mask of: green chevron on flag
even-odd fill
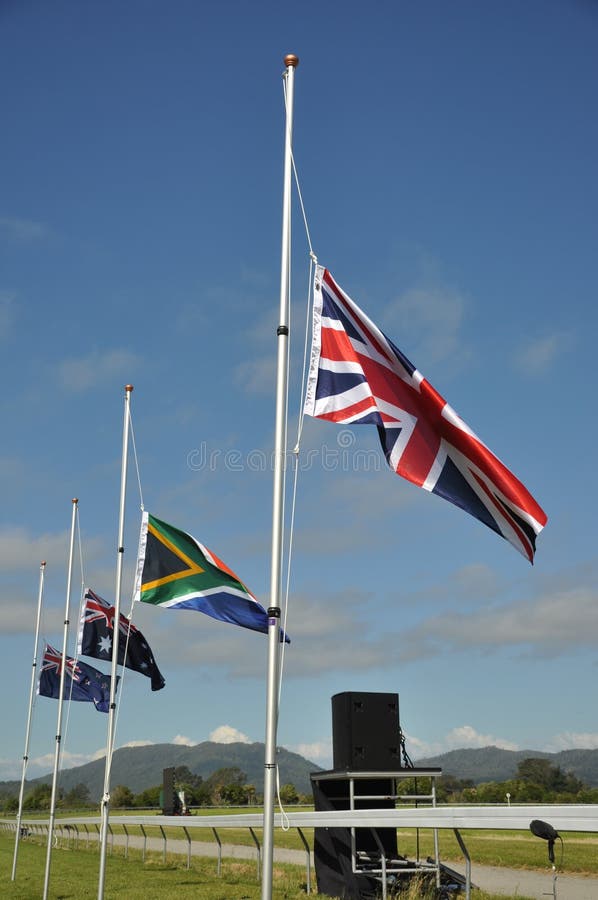
[[[166,608],[189,609],[197,610],[219,620],[264,633],[268,632],[268,613],[228,566],[206,547],[189,534],[145,512],[142,517],[134,600]]]

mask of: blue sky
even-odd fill
[[[145,508],[193,534],[225,560],[268,606],[276,329],[278,313],[283,147],[282,59],[290,51],[301,57],[295,80],[295,153],[314,251],[342,285],[531,491],[549,515],[533,567],[483,525],[385,470],[374,429],[340,430],[324,422],[307,420],[303,436],[288,626],[293,641],[285,657],[278,742],[324,766],[331,764],[331,696],[341,690],[398,692],[408,752],[414,758],[467,745],[549,750],[598,746],[595,697],[598,627],[594,389],[596,314],[598,6],[588,0],[372,2],[262,3],[135,0],[92,3],[28,0],[0,8],[0,78],[3,86],[0,216],[1,485],[2,727],[0,777],[19,776],[24,741],[39,563],[47,559],[43,633],[50,642],[61,643],[72,497],[79,497],[80,540],[71,608],[71,651],[82,580],[108,599],[114,594],[124,384],[135,385],[131,406]],[[264,739],[266,640],[198,614],[139,608],[133,617],[152,645],[168,686],[153,695],[145,678],[126,672],[116,743]],[[297,433],[309,250],[295,203],[290,443]],[[64,765],[86,762],[106,746],[106,718],[84,704],[73,704],[64,736]],[[29,775],[52,770],[56,702],[39,698],[35,708]],[[130,596],[141,509],[134,465],[129,470],[124,594]]]

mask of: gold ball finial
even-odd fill
[[[294,54],[287,54],[284,58],[284,63],[286,67],[297,67],[299,63],[299,57]]]
[[[73,504],[78,504],[78,498],[73,498],[72,501]]]
[[[127,393],[131,393],[134,389],[133,385],[132,384],[129,384],[125,385],[125,390]]]
[[[40,563],[41,567],[45,567],[46,565],[46,561],[45,560]]]

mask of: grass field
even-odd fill
[[[124,858],[123,849],[116,846],[107,859],[104,900],[170,900],[174,897],[189,900],[259,900],[260,892],[255,863],[224,859],[220,877],[216,873],[214,860],[193,859],[189,870],[184,857],[168,855],[165,864],[161,853],[148,853],[144,864],[138,854]],[[46,844],[40,839],[26,839],[20,843],[16,881],[10,881],[14,848],[14,836],[0,831],[0,896],[5,900],[39,900],[43,892],[46,855]],[[79,850],[68,849],[63,845],[53,849],[49,893],[50,900],[90,900],[97,897],[99,858],[97,846]],[[275,864],[273,876],[273,900],[305,900],[305,870],[299,866]],[[426,894],[420,886],[401,895],[401,900],[425,900]],[[472,897],[476,900],[509,900],[503,895],[493,895],[474,890]],[[311,896],[317,896],[314,883]],[[519,894],[516,900],[526,900]]]

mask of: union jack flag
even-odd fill
[[[60,677],[62,670],[62,654],[49,644],[46,647],[42,662],[41,669],[50,672],[55,676]],[[80,680],[81,669],[73,658],[66,656],[65,660],[66,664],[65,674],[71,677],[75,682]]]
[[[100,623],[107,629],[113,629],[115,616],[115,607],[88,588],[85,594],[86,604],[84,608],[82,619],[84,623],[88,624],[96,622]],[[138,630],[125,615],[120,614],[119,627],[119,631],[126,636],[127,633],[134,634],[138,632]]]
[[[533,564],[536,537],[546,523],[547,516],[524,486],[479,439],[443,398],[401,352],[356,305],[334,280],[328,270],[318,265],[315,273],[312,348],[304,411],[311,416],[342,424],[376,424],[387,463],[395,472],[417,485],[450,501],[481,521],[511,543]]]

